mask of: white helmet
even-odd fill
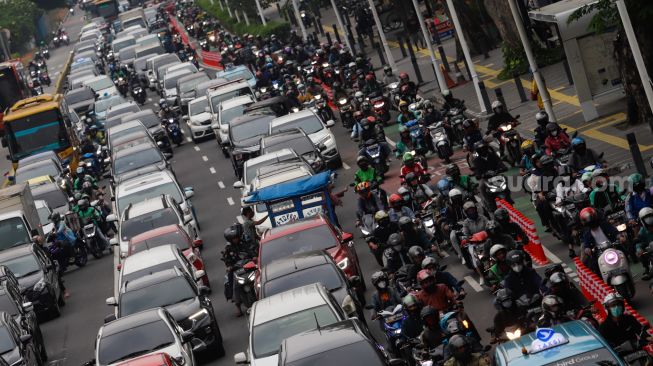
[[[357,91],[354,95],[355,98],[358,99],[363,99],[364,95],[361,91]]]
[[[653,225],[653,208],[649,207],[646,207],[639,210],[638,216],[643,225],[649,226]]]
[[[461,190],[457,188],[454,188],[449,191],[448,196],[451,200],[452,199],[457,196],[461,196],[462,195],[462,191]]]
[[[493,257],[494,257],[497,252],[501,250],[506,250],[505,246],[504,246],[500,244],[494,244],[490,249],[490,256]]]
[[[491,109],[495,109],[503,106],[501,102],[498,100],[494,101],[491,105]]]

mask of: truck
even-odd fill
[[[134,18],[138,18],[142,19],[142,24],[145,29],[147,29],[147,26],[145,26],[145,14],[144,9],[139,7],[140,8],[135,8],[128,11],[119,13],[118,16],[123,26],[122,28],[125,29],[129,27],[126,24],[134,22]],[[135,24],[130,24],[131,26]]]
[[[44,234],[40,222],[37,210],[28,183],[20,183],[0,190],[0,251],[32,242],[33,230],[43,237]]]

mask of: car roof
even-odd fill
[[[222,110],[226,110],[239,106],[249,103],[253,103],[254,102],[254,98],[250,95],[242,95],[244,96],[240,96],[221,102],[221,108]]]
[[[153,238],[164,235],[179,232],[185,230],[177,224],[172,224],[174,225],[169,225],[153,229],[140,234],[135,236],[130,239],[130,242],[135,243],[146,241]]]
[[[287,115],[275,118],[271,123],[271,127],[275,127],[281,125],[294,121],[298,119],[314,116],[319,119],[310,109],[304,109],[306,110],[301,110],[297,112],[288,114]]]
[[[284,236],[290,234],[303,230],[310,229],[315,227],[327,225],[327,222],[323,215],[319,214],[307,218],[303,218],[287,224],[269,229],[265,232],[261,242],[267,241],[279,238]]]
[[[57,170],[59,168],[59,164],[51,159],[47,159],[49,160],[42,160],[34,162],[27,164],[19,165],[18,170],[17,168],[16,173],[24,171],[32,170],[38,168],[46,166],[53,166],[57,167]]]
[[[208,98],[204,95],[193,99],[189,102],[189,104],[193,104],[208,100],[206,99]]]
[[[361,328],[357,321],[352,319],[348,319],[343,321],[327,325],[288,337],[283,342],[280,364],[287,364],[328,351],[338,349],[350,345],[362,342],[368,343],[372,347],[368,338],[363,335]]]
[[[278,162],[288,159],[288,157],[298,157],[297,153],[293,149],[289,148],[284,148],[279,150],[261,155],[254,158],[249,159],[245,162],[246,166],[259,164],[262,163],[274,160]],[[280,160],[281,156],[284,158]]]
[[[271,122],[274,118],[274,116],[266,115],[244,115],[235,118],[230,121],[229,123],[231,127],[236,126],[243,124],[244,124],[257,120],[262,119],[266,119]]]
[[[56,183],[52,182],[45,182],[47,183],[43,183],[36,186],[30,187],[32,195],[33,196],[37,196],[42,193],[56,191],[60,191],[59,187]]]
[[[242,81],[240,82],[236,82],[232,83],[230,82],[222,87],[218,87],[218,88],[212,90],[208,93],[209,97],[212,97],[216,95],[219,95],[244,88],[250,88],[250,84],[246,81]]]
[[[126,330],[135,328],[147,324],[164,320],[160,312],[163,308],[153,308],[123,317],[103,325],[101,331],[102,336],[108,336],[120,333]]]
[[[140,126],[144,129],[146,129],[145,127],[140,121],[136,120],[132,120],[112,127],[106,132],[109,132],[109,135],[122,131]]]
[[[169,244],[147,249],[134,254],[124,259],[121,271],[123,275],[143,270],[157,265],[162,263],[169,262],[173,260],[178,260],[177,253],[178,249],[175,244]]]
[[[178,80],[179,85],[180,84],[189,81],[195,80],[196,79],[209,78],[209,77],[206,73],[202,71],[198,71],[198,72],[188,75],[184,76]]]
[[[128,220],[155,212],[169,207],[163,195],[159,195],[161,196],[151,198],[138,202],[134,203],[126,208],[125,207],[124,220]]]
[[[325,295],[327,291],[324,286],[316,283],[300,287],[267,297],[256,302],[251,313],[252,323],[254,326],[268,322],[275,319],[281,318],[294,313],[319,306],[328,304]]]
[[[255,190],[257,190],[274,185],[312,175],[310,168],[304,161],[293,161],[291,162],[280,162],[272,165],[259,167],[256,178],[252,180],[252,184]]]
[[[134,121],[140,118],[141,117],[146,116],[151,117],[152,115],[156,116],[156,114],[152,109],[148,108],[149,109],[144,109],[138,112],[129,113],[128,115],[122,117],[123,122],[129,122]]]
[[[150,172],[120,182],[115,189],[116,193],[116,197],[120,197],[121,195],[126,193],[128,194],[148,189],[152,187],[157,186],[175,181],[174,177],[170,171],[166,170],[158,170],[156,171]]]
[[[58,156],[54,151],[50,150],[48,151],[47,151],[32,155],[19,160],[18,164],[20,165],[21,163],[25,164],[26,163],[37,161],[50,159],[54,159],[55,161],[59,161],[59,157]]]
[[[294,129],[283,130],[264,137],[262,139],[265,143],[266,146],[271,145],[275,145],[287,141],[301,138],[308,139],[308,141],[311,141],[309,137],[301,129],[297,128],[292,128]]]
[[[120,293],[123,294],[127,292],[136,290],[140,289],[175,278],[184,276],[182,272],[175,267],[171,268],[160,271],[144,275],[144,276],[123,283],[121,288]]]
[[[167,72],[165,76],[165,79],[168,80],[180,76],[194,73],[190,70],[186,69],[182,69],[180,70],[176,70],[171,72]]]
[[[266,281],[285,276],[289,274],[322,265],[332,263],[331,257],[327,254],[321,251],[311,251],[293,255],[275,260],[265,265],[265,266],[262,270],[262,275]]]

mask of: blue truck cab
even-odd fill
[[[569,366],[608,365],[622,366],[626,365],[592,326],[584,321],[576,320],[549,328],[540,328],[533,332],[499,345],[495,348],[493,366]]]

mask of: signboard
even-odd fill
[[[440,21],[435,24],[437,30],[440,38],[441,40],[445,40],[453,37],[454,35],[454,28],[452,22],[449,20],[443,20],[445,21]]]
[[[560,346],[569,342],[561,333],[557,333],[551,328],[538,328],[535,333],[537,338],[532,341],[530,353],[532,354],[536,353]]]

